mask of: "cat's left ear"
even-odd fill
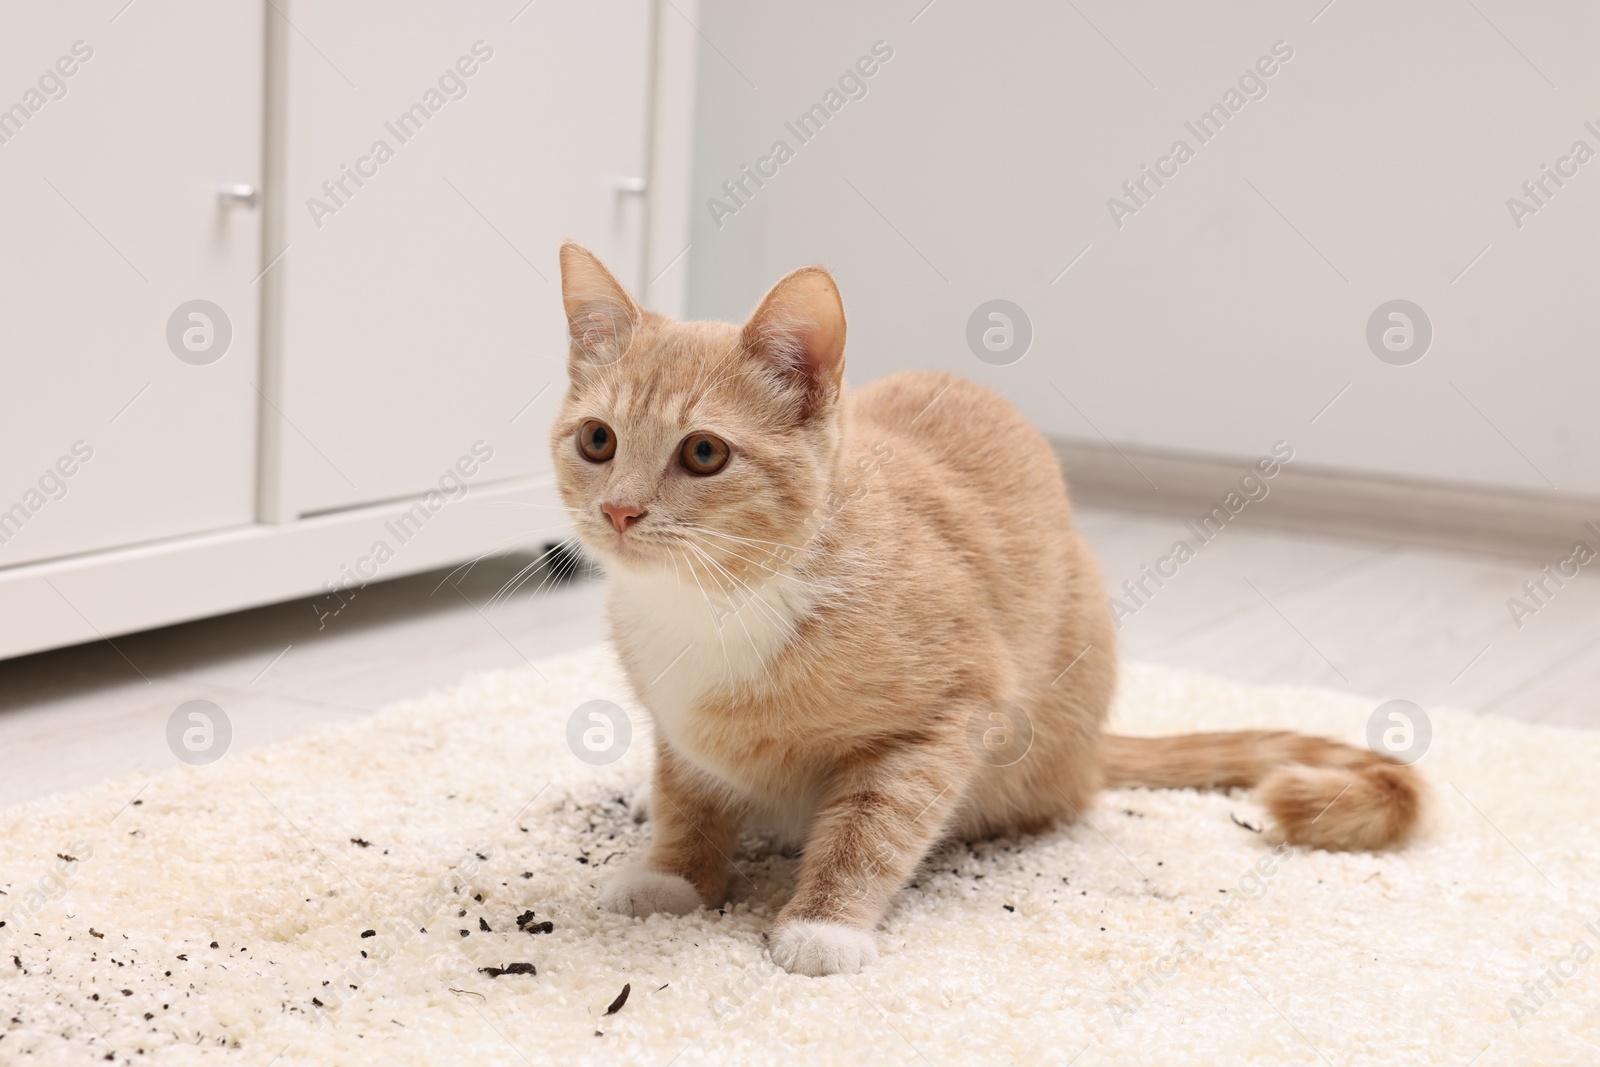
[[[560,248],[562,295],[572,341],[572,366],[581,361],[601,365],[615,362],[626,353],[633,333],[643,318],[642,313],[620,283],[590,250],[568,239]]]
[[[749,354],[767,363],[783,381],[804,392],[803,414],[806,418],[831,405],[838,397],[842,379],[846,326],[840,293],[831,275],[824,267],[810,266],[791,272],[771,289],[742,329],[741,344]]]

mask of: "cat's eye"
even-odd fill
[[[691,473],[700,476],[714,475],[725,466],[732,452],[727,443],[713,435],[705,433],[695,433],[686,438],[680,447],[679,459],[682,466]]]
[[[616,434],[606,423],[596,419],[588,419],[581,424],[578,431],[578,445],[580,453],[587,459],[596,463],[608,461],[614,456],[616,449]]]

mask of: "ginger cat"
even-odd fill
[[[1074,527],[1063,476],[1048,444],[1000,395],[944,373],[899,373],[851,395],[842,383],[846,329],[840,294],[826,269],[805,267],[779,281],[744,325],[676,321],[640,309],[593,254],[570,241],[560,249],[564,306],[570,324],[569,389],[551,435],[560,492],[582,542],[609,572],[612,635],[635,693],[654,718],[653,839],[644,862],[619,872],[603,889],[602,904],[623,914],[684,913],[722,899],[737,833],[748,820],[778,821],[804,835],[799,883],[768,934],[775,962],[808,976],[856,972],[877,958],[873,930],[892,897],[942,838],[1033,832],[1078,816],[1102,786],[1253,788],[1288,842],[1331,849],[1377,849],[1401,842],[1418,820],[1424,787],[1414,771],[1363,749],[1287,732],[1254,731],[1140,739],[1102,733],[1116,678],[1115,631],[1094,561]]]

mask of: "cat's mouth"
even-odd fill
[[[635,535],[619,534],[613,536],[613,542],[609,547],[612,554],[621,561],[635,565],[666,566],[668,561],[667,553],[662,546],[651,543],[648,539],[642,539]]]
[[[651,536],[648,529],[642,531],[636,525],[621,533],[608,525],[602,526],[597,523],[584,531],[584,539],[588,546],[605,560],[634,569],[669,569],[671,565],[670,552],[666,544]]]
[[[618,530],[612,522],[578,521],[579,534],[586,547],[606,565],[640,574],[676,574],[686,583],[698,579],[712,588],[739,581],[744,572],[752,569],[761,574],[772,573],[785,558],[782,546],[770,547],[777,543],[753,541],[730,554],[722,542],[738,538],[709,528],[686,525],[650,516]]]

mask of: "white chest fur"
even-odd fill
[[[744,769],[712,751],[707,742],[711,726],[698,714],[701,700],[713,690],[761,685],[773,660],[783,651],[811,603],[804,586],[783,575],[729,597],[718,597],[714,589],[695,584],[690,574],[614,574],[610,602],[618,637],[637,669],[640,696],[654,716],[656,727],[677,752],[722,781],[749,791]]]

